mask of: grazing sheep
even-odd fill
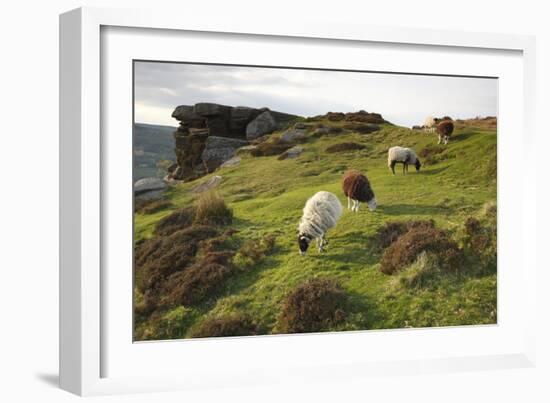
[[[445,145],[447,144],[454,130],[454,125],[452,121],[448,120],[445,120],[438,123],[437,128],[437,133],[439,138],[438,143],[439,145],[443,141]]]
[[[437,123],[435,118],[431,116],[430,116],[426,118],[423,126],[425,131],[431,133],[435,132],[436,123]]]
[[[394,175],[395,173],[395,165],[398,163],[403,163],[403,174],[408,173],[408,164],[414,164],[418,172],[420,170],[421,164],[414,150],[398,146],[393,146],[388,151],[388,166],[391,170]]]
[[[331,228],[335,226],[342,213],[342,205],[336,196],[330,192],[320,191],[308,199],[303,210],[303,215],[300,221],[298,229],[299,232],[298,239],[300,254],[305,255],[311,241],[316,238],[319,253],[323,252],[323,246],[328,243],[325,237],[326,232]]]
[[[372,211],[376,210],[377,202],[374,193],[366,176],[355,170],[350,170],[344,174],[342,183],[343,191],[348,200],[348,210],[357,212],[359,209],[360,202],[366,202],[369,209]]]

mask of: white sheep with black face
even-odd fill
[[[421,163],[413,149],[397,146],[393,146],[388,151],[388,166],[394,175],[395,173],[395,166],[398,162],[403,164],[403,174],[408,173],[408,164],[414,164],[417,171],[420,171]]]
[[[328,242],[325,236],[327,231],[336,225],[342,213],[343,208],[339,200],[334,194],[324,191],[320,191],[308,199],[303,210],[303,215],[300,221],[298,229],[299,232],[298,239],[300,254],[304,256],[312,240],[316,239],[319,252],[323,252],[323,248]]]

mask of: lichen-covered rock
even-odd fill
[[[245,138],[246,136],[246,128],[249,123],[262,113],[262,111],[258,109],[247,107],[242,106],[238,106],[231,110],[230,121],[230,131],[233,136]]]
[[[241,161],[241,157],[237,155],[236,155],[222,164],[220,167],[221,168],[231,167],[239,165]]]
[[[134,193],[136,200],[146,200],[155,199],[160,198],[167,186],[165,182],[162,179],[154,177],[150,177],[148,178],[143,178],[139,180],[134,183]]]
[[[143,193],[155,190],[161,190],[165,189],[167,185],[162,179],[154,177],[150,177],[148,178],[143,178],[139,180],[134,183],[134,193],[137,194]]]
[[[296,158],[304,151],[304,147],[300,146],[294,146],[282,154],[280,155],[279,160],[292,159]]]
[[[258,147],[257,145],[250,145],[242,147],[241,147],[236,151],[238,155],[247,154],[251,153],[255,150],[259,148]]]
[[[247,125],[246,130],[246,137],[248,140],[252,140],[264,135],[271,133],[277,129],[277,123],[269,111],[265,111],[259,115],[252,121]]]
[[[214,188],[219,185],[222,179],[222,176],[216,175],[201,183],[192,189],[192,192],[197,193],[201,193]]]
[[[247,141],[232,138],[213,136],[209,136],[206,140],[204,149],[201,156],[203,163],[208,171],[210,172],[229,160],[235,155],[238,148],[248,145]]]
[[[288,143],[292,143],[299,142],[305,139],[306,135],[304,130],[303,130],[292,129],[285,132],[281,135],[280,141]]]

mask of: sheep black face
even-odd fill
[[[421,164],[419,160],[417,158],[415,165],[417,173],[420,170]]]
[[[306,235],[304,235],[300,234],[298,237],[299,251],[302,256],[306,254],[308,248],[310,243],[311,243],[311,238]]]
[[[371,197],[373,198],[368,201],[367,200],[367,205],[370,211],[373,212],[376,210],[377,206],[377,202],[376,197]]]

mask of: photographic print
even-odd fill
[[[134,61],[133,181],[134,197],[134,341],[497,324],[497,144],[498,78],[471,77],[147,61]]]

